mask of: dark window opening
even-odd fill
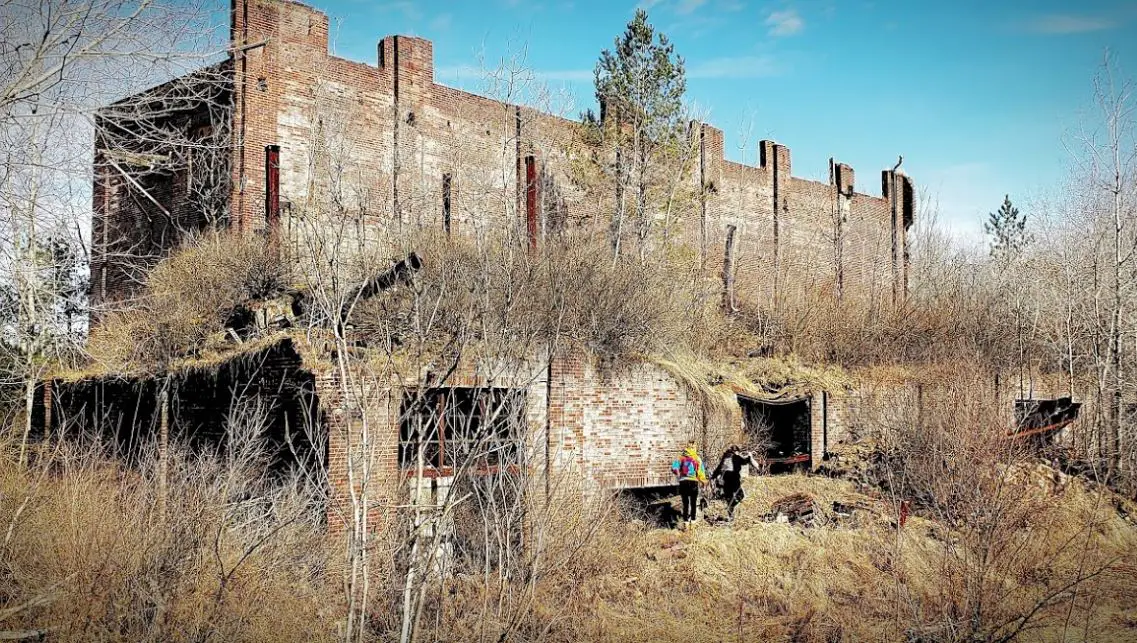
[[[271,232],[275,231],[279,223],[280,205],[280,186],[279,179],[280,157],[280,148],[276,145],[270,145],[265,147],[265,207],[266,227]]]
[[[170,444],[194,454],[210,453],[225,456],[238,447],[253,454],[270,477],[284,480],[299,469],[312,470],[326,460],[326,446],[311,440],[320,425],[314,375],[303,369],[290,343],[267,348],[263,354],[222,363],[212,370],[204,369],[170,376],[166,412]],[[157,440],[162,415],[161,392],[165,380],[158,378],[106,378],[52,383],[51,410],[40,409],[36,417],[38,437],[89,440],[102,444],[108,454],[134,465]]]
[[[789,468],[799,464],[809,464],[811,456],[811,400],[807,397],[779,400],[762,400],[739,395],[738,399],[742,410],[745,431],[752,442],[751,446],[759,453],[765,453],[765,459],[772,471]]]
[[[914,211],[915,199],[913,186],[911,181],[906,178],[902,180],[903,186],[902,190],[903,202],[902,216],[905,229],[911,227],[914,221]]]
[[[475,388],[432,388],[409,392],[404,398],[400,412],[400,437],[399,460],[400,468],[415,470],[421,462],[428,475],[452,475],[455,469],[469,466],[479,473],[493,473],[503,466],[518,465],[520,456],[519,441],[523,434],[525,401],[524,389],[479,387]]]
[[[446,235],[449,236],[451,232],[451,223],[452,175],[449,173],[444,173],[442,180],[442,204],[443,228]]]
[[[538,162],[535,156],[529,154],[525,159],[525,203],[526,231],[529,247],[534,249],[538,243],[541,198]]]
[[[1055,434],[1073,422],[1079,415],[1082,404],[1074,402],[1070,397],[1049,399],[1016,399],[1015,404],[1016,427],[1012,434],[1016,438],[1030,438],[1046,442]]]
[[[661,528],[673,528],[680,522],[681,514],[673,503],[673,498],[678,492],[678,487],[673,485],[658,487],[634,488],[623,488],[618,491],[618,496],[621,501],[617,504],[624,520],[638,520],[650,525]]]

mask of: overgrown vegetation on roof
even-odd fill
[[[291,285],[291,266],[261,238],[220,232],[210,232],[185,242],[182,248],[158,264],[147,276],[145,285],[138,297],[119,309],[102,314],[90,332],[88,354],[96,368],[112,372],[161,371],[177,360],[199,356],[229,343],[225,330],[233,315],[249,302],[276,294]]]

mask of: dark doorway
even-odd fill
[[[1015,399],[1015,415],[1016,425],[1012,435],[1017,439],[1028,439],[1035,442],[1044,443],[1050,442],[1053,436],[1078,418],[1082,404],[1075,402],[1069,397],[1049,399]]]
[[[757,452],[765,454],[765,461],[770,467],[771,473],[783,472],[802,465],[808,466],[811,459],[811,397],[802,397],[774,400],[764,400],[738,394],[746,434]]]

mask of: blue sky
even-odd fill
[[[753,145],[743,156],[738,146],[749,123],[751,139],[772,138],[792,148],[794,175],[824,180],[830,155],[855,167],[859,191],[879,194],[879,171],[904,154],[904,168],[924,191],[939,201],[941,221],[962,238],[979,238],[984,213],[996,209],[1006,192],[1023,205],[1061,185],[1070,162],[1062,140],[1085,119],[1091,100],[1091,82],[1108,47],[1126,75],[1137,76],[1137,0],[1028,1],[812,0],[767,2],[756,0],[654,0],[598,2],[582,0],[486,0],[482,2],[319,0],[315,4],[332,18],[333,49],[338,55],[375,64],[375,41],[388,34],[416,35],[433,40],[437,81],[460,86],[474,82],[467,71],[480,55],[491,62],[525,47],[527,66],[550,83],[576,95],[576,112],[592,105],[592,70],[600,50],[609,47],[639,5],[647,9],[651,23],[669,35],[688,64],[688,98],[709,111],[709,120],[725,131],[729,157],[753,163]]]

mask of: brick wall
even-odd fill
[[[645,363],[630,364],[612,372],[600,371],[584,359],[557,360],[553,369],[550,406],[553,456],[560,471],[587,481],[592,488],[642,487],[673,484],[669,465],[689,441],[698,444],[709,463],[725,443],[737,436],[741,423],[740,416],[720,417],[709,413],[705,418],[701,405],[671,376],[659,367]]]
[[[915,382],[878,381],[866,378],[858,382],[855,386],[841,390],[826,391],[827,408],[825,432],[827,449],[842,443],[854,442],[871,434],[882,427],[897,426],[910,420],[910,415],[918,406],[919,387]]]
[[[265,228],[265,148],[280,145],[281,220],[286,229],[300,225],[299,217],[328,216],[354,236],[373,237],[394,222],[441,228],[443,176],[451,177],[452,229],[465,234],[493,224],[525,234],[525,158],[532,156],[539,162],[542,191],[538,233],[546,234],[555,215],[574,224],[606,226],[613,196],[611,187],[578,182],[573,163],[591,153],[573,121],[434,83],[433,44],[421,38],[391,35],[378,40],[375,64],[352,62],[328,54],[328,17],[315,9],[287,0],[234,0],[232,15],[233,67],[232,221],[236,228],[253,233]],[[901,296],[906,275],[907,226],[912,222],[911,182],[900,174],[893,190],[890,171],[885,171],[881,197],[857,192],[852,168],[839,163],[826,184],[792,177],[790,148],[767,140],[759,143],[755,167],[725,160],[723,132],[707,124],[692,129],[700,154],[685,197],[675,204],[674,218],[691,245],[706,243],[709,276],[720,274],[726,226],[737,225],[738,297],[759,302],[806,287],[877,298],[890,297],[895,283]],[[119,201],[102,205],[96,181],[96,219],[108,208],[111,220],[133,217]]]
[[[737,438],[742,419],[736,414],[725,417],[709,413],[705,423],[702,408],[675,379],[658,367],[647,363],[630,364],[615,372],[601,371],[581,358],[557,358],[550,369],[534,364],[518,364],[504,372],[499,370],[491,380],[476,366],[465,366],[438,386],[467,387],[488,386],[525,389],[525,432],[522,458],[526,467],[540,483],[552,486],[579,485],[584,491],[672,484],[670,462],[689,441],[697,442],[711,460],[727,442]],[[407,473],[398,469],[399,408],[404,395],[413,393],[403,386],[378,384],[365,403],[373,447],[371,458],[376,503],[382,503],[406,491]],[[329,439],[328,474],[343,503],[347,501],[349,457],[355,457],[356,476],[361,469],[360,419],[346,408],[334,373],[318,377],[316,386]]]
[[[158,86],[101,109],[96,116],[96,137],[94,142],[92,243],[90,295],[95,312],[132,295],[149,269],[188,235],[202,230],[227,215],[226,199],[219,195],[228,191],[226,179],[229,157],[228,121],[232,113],[231,66],[227,61]]]

